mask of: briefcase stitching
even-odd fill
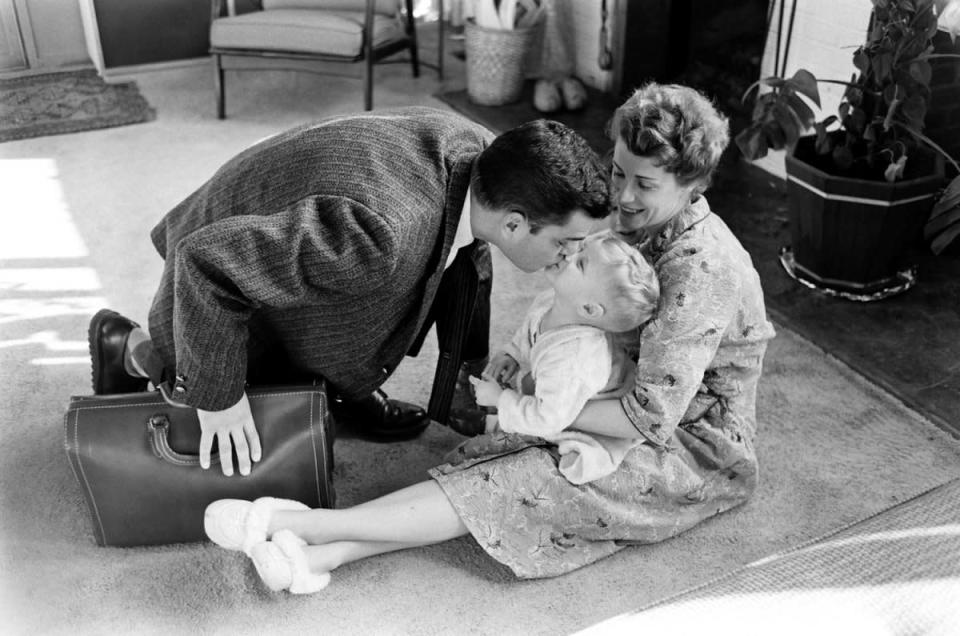
[[[83,486],[86,491],[94,513],[92,516],[96,525],[100,530],[99,535],[103,545],[107,545],[107,539],[95,495],[84,470],[80,452],[79,451],[79,419],[80,409],[76,409],[74,417],[74,444],[76,463],[82,477]],[[76,469],[73,473],[77,476]],[[81,481],[79,477],[77,482]]]
[[[310,424],[311,446],[314,458],[315,478],[315,485],[317,492],[319,502],[323,505],[323,495],[321,487],[320,477],[317,465],[318,461],[316,446],[316,439],[314,429],[314,402],[315,396],[311,394],[310,403]]]

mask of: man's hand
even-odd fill
[[[248,399],[245,392],[236,404],[222,411],[206,411],[197,409],[201,430],[199,454],[201,467],[205,469],[210,468],[210,456],[214,438],[216,438],[221,467],[224,475],[229,476],[233,474],[232,450],[236,450],[240,475],[249,475],[251,468],[251,461],[258,462],[261,458],[261,448],[260,439],[253,420]]]
[[[519,363],[511,356],[504,352],[500,352],[493,356],[481,375],[484,379],[490,379],[499,383],[504,386],[510,386],[519,369]]]
[[[482,379],[471,376],[469,379],[475,390],[477,404],[481,406],[495,407],[500,396],[504,389],[495,381],[486,379]]]

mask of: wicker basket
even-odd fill
[[[536,33],[536,27],[507,30],[491,29],[478,26],[472,19],[467,19],[465,29],[466,79],[468,96],[474,103],[493,106],[506,104],[518,101],[522,93],[525,76],[525,67],[524,63]]]

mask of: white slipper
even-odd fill
[[[215,501],[206,508],[204,519],[204,529],[208,538],[221,547],[232,550],[241,550],[247,554],[253,546],[267,540],[267,529],[271,513],[280,510],[310,510],[305,504],[294,500],[263,497],[252,502],[238,499],[223,499]]]
[[[259,576],[266,586],[273,591],[289,590],[292,594],[306,594],[318,592],[326,587],[331,579],[330,573],[314,574],[309,569],[303,547],[308,544],[291,531],[284,529],[277,532],[270,541],[265,541],[253,546],[249,554]]]

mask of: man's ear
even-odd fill
[[[605,312],[604,306],[598,303],[592,302],[587,302],[578,306],[578,313],[581,317],[593,320],[599,319]]]
[[[528,229],[526,217],[522,214],[518,212],[507,212],[501,220],[501,230],[505,236],[513,238],[519,237],[522,233]]]

